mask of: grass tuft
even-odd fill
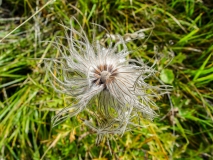
[[[83,0],[76,1],[64,0],[51,2],[46,0],[6,0],[0,6],[0,159],[10,160],[25,159],[115,159],[194,159],[198,160],[207,159],[212,159],[213,155],[213,63],[212,51],[213,47],[213,21],[212,17],[213,7],[211,1],[173,0],[134,0],[111,1]],[[146,42],[138,40],[128,44],[129,49],[134,51],[129,57],[141,59],[145,62],[153,62],[155,53],[159,52],[159,60],[155,67],[159,72],[159,77],[163,76],[173,87],[171,94],[156,101],[159,107],[159,117],[152,122],[143,119],[141,127],[137,127],[132,131],[126,133],[121,137],[111,135],[98,146],[95,145],[96,135],[82,123],[81,117],[89,118],[86,110],[82,115],[71,118],[56,127],[52,128],[51,118],[62,108],[73,102],[72,97],[56,93],[50,86],[47,75],[42,63],[44,58],[57,57],[59,53],[51,46],[57,36],[64,36],[64,31],[59,23],[69,26],[70,18],[74,16],[79,22],[91,40],[92,38],[92,28],[88,25],[92,22],[102,25],[112,34],[119,34],[123,35],[147,28],[153,28]],[[150,78],[149,84],[156,84],[155,80]],[[78,25],[73,24],[77,29]]]

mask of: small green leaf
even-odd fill
[[[181,53],[180,53],[176,56],[175,56],[171,63],[173,64],[177,63],[181,64],[183,61],[184,60],[186,59],[186,55],[185,55]]]
[[[172,70],[168,69],[164,69],[161,71],[160,78],[164,83],[168,84],[172,84],[172,83],[174,80],[174,74]]]

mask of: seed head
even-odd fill
[[[142,61],[133,59],[128,59],[126,58],[130,53],[122,36],[116,35],[117,40],[114,44],[111,40],[107,48],[105,47],[98,41],[93,40],[93,44],[89,41],[83,29],[79,31],[75,30],[72,26],[69,28],[65,27],[66,31],[66,39],[68,43],[68,46],[64,46],[58,41],[54,43],[54,44],[60,53],[60,57],[51,59],[48,64],[48,70],[51,75],[50,81],[55,90],[61,93],[64,93],[76,98],[77,102],[63,109],[54,117],[53,122],[56,125],[69,117],[75,116],[85,109],[91,116],[90,120],[85,120],[84,124],[88,126],[98,134],[99,138],[107,134],[122,134],[133,126],[139,126],[137,123],[140,116],[151,120],[157,115],[153,108],[157,109],[157,106],[153,100],[153,97],[158,97],[162,90],[162,86],[152,86],[146,83],[145,80],[156,72],[153,67],[154,65],[150,67]],[[96,25],[99,27],[104,28],[98,25]]]

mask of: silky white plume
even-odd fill
[[[47,59],[46,63],[48,70],[51,75],[50,81],[55,90],[61,93],[67,94],[77,99],[77,102],[61,110],[53,119],[54,126],[70,117],[74,116],[86,109],[91,116],[90,120],[85,120],[84,124],[88,126],[99,135],[99,138],[106,134],[122,134],[132,126],[137,125],[136,117],[142,117],[152,120],[157,115],[153,108],[157,109],[158,108],[153,99],[153,97],[159,97],[163,86],[152,86],[146,83],[145,80],[156,73],[156,72],[152,65],[151,67],[141,61],[127,58],[130,53],[126,45],[128,39],[130,41],[131,35],[126,39],[119,35],[116,35],[116,41],[114,42],[110,41],[107,46],[104,46],[98,41],[94,39],[90,42],[82,28],[78,31],[71,26],[71,28],[65,27],[66,31],[66,38],[61,40],[66,40],[68,45],[62,45],[60,40],[54,43],[61,56],[57,58]],[[104,30],[104,28],[96,24],[100,28]],[[111,38],[108,33],[109,40]],[[139,35],[145,35],[140,33]]]

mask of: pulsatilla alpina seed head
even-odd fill
[[[104,134],[122,134],[127,130],[131,129],[131,126],[140,126],[138,121],[141,117],[144,118],[152,119],[157,115],[153,109],[157,109],[157,106],[153,100],[154,97],[159,97],[162,93],[167,93],[164,85],[152,86],[145,82],[146,78],[150,77],[156,72],[153,67],[154,65],[150,67],[142,61],[134,59],[127,59],[127,57],[130,53],[122,36],[116,34],[116,41],[112,42],[113,36],[108,36],[110,40],[106,47],[102,45],[100,41],[93,39],[91,44],[82,28],[78,31],[71,26],[71,28],[65,27],[66,31],[66,38],[68,45],[62,45],[60,39],[54,43],[55,46],[60,53],[60,57],[48,59],[46,59],[47,68],[50,74],[50,81],[54,89],[59,92],[70,95],[76,98],[76,102],[57,113],[53,120],[54,125],[56,125],[69,117],[75,116],[85,109],[91,116],[89,120],[85,120],[84,124],[88,126],[99,135],[98,142]],[[98,25],[94,25],[104,30],[104,28]],[[135,32],[133,36],[137,35]]]

